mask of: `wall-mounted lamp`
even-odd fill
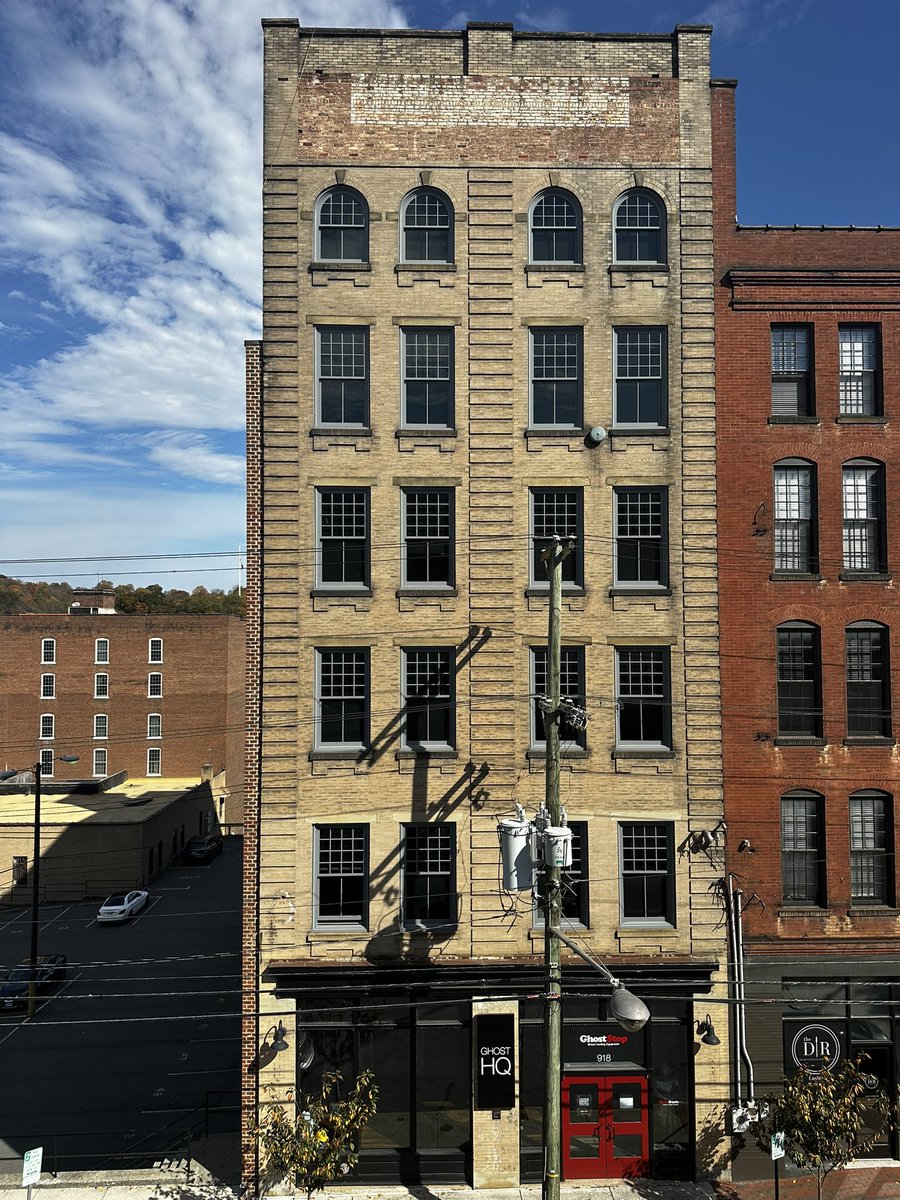
[[[716,1046],[721,1044],[720,1040],[716,1034],[715,1029],[710,1014],[707,1013],[704,1021],[697,1021],[697,1034],[705,1045]]]
[[[266,1032],[261,1049],[261,1053],[266,1050],[277,1053],[287,1050],[289,1047],[287,1042],[285,1029],[280,1019],[277,1026],[273,1026]],[[269,1034],[273,1035],[272,1043],[268,1043]]]

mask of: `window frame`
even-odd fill
[[[27,855],[12,855],[12,885],[14,889],[26,885],[28,878],[28,859]]]
[[[55,752],[52,748],[41,748],[39,759],[41,774],[42,778],[53,778],[55,771],[55,763],[56,759]]]
[[[56,639],[52,638],[42,638],[41,643],[41,665],[56,665]]]
[[[822,682],[821,634],[820,627],[812,622],[795,620],[780,623],[776,628],[776,710],[777,740],[788,742],[795,741],[800,742],[819,741],[823,738],[824,722]],[[783,669],[796,662],[796,652],[787,655],[789,644],[782,645],[782,635],[802,634],[809,637],[811,676],[800,678],[783,677]],[[790,684],[802,685],[809,690],[809,702],[803,708],[795,708],[788,693]],[[803,731],[789,728],[792,721],[806,720],[808,728]]]
[[[108,699],[110,695],[110,677],[108,672],[97,672],[94,676],[94,699]],[[103,679],[103,684],[100,683]]]
[[[147,739],[152,740],[161,740],[162,736],[162,713],[149,713],[147,719]],[[152,723],[155,719],[158,724],[157,731],[153,733]]]
[[[51,741],[55,740],[55,714],[51,713],[41,713],[39,720],[39,741]]]
[[[529,590],[549,592],[549,579],[541,566],[542,575],[538,575],[539,550],[538,540],[545,546],[549,543],[549,535],[542,534],[539,539],[535,531],[536,500],[550,495],[574,497],[576,530],[574,536],[574,547],[562,562],[562,592],[584,590],[584,487],[550,487],[541,485],[529,487],[528,499],[529,507],[528,522]],[[560,533],[563,538],[573,535]]]
[[[881,323],[865,322],[844,322],[838,324],[838,404],[839,416],[844,418],[873,419],[883,416],[883,369]],[[872,367],[844,371],[844,334],[852,335],[855,331],[864,334],[871,333]],[[850,377],[860,375],[862,382],[862,392],[865,393],[865,377],[871,376],[870,408],[866,408],[867,397],[863,394],[860,398],[861,411],[852,411],[853,398],[844,393]],[[865,359],[865,348],[861,355]],[[849,400],[850,406],[844,407]]]
[[[40,679],[40,699],[45,700],[52,700],[56,699],[56,677],[55,673],[42,673]]]
[[[562,928],[577,929],[587,929],[591,928],[590,915],[590,871],[589,848],[589,821],[569,821],[568,825],[573,835],[573,867],[561,869],[561,893],[562,911],[560,924]],[[543,905],[536,896],[532,914],[532,926],[537,929],[546,927]],[[573,915],[572,909],[577,909],[577,914]]]
[[[615,588],[632,592],[645,591],[663,591],[669,588],[669,538],[668,485],[628,485],[613,487],[613,584]],[[630,537],[623,536],[619,529],[620,513],[620,500],[645,493],[657,496],[659,503],[659,534],[657,539],[651,535]],[[659,569],[655,580],[643,579],[633,580],[620,578],[620,565],[622,558],[620,545],[627,542],[637,543],[636,558],[639,572],[642,560],[641,553],[644,544],[658,544]]]
[[[454,207],[448,195],[440,189],[429,185],[423,185],[410,190],[402,200],[399,213],[400,251],[400,262],[405,265],[426,265],[443,264],[452,265],[455,261],[455,216]],[[446,227],[438,225],[407,226],[407,215],[410,205],[418,198],[423,196],[435,198],[444,206],[448,220]],[[419,258],[413,257],[408,253],[408,237],[411,229],[426,229],[425,237],[426,249],[430,248],[429,230],[447,229],[446,236],[447,246],[446,255]]]
[[[315,426],[325,429],[363,430],[369,428],[370,420],[371,386],[370,329],[368,325],[351,325],[319,324],[314,327],[314,380],[315,402]],[[352,335],[361,339],[363,358],[363,376],[353,374],[323,376],[323,341],[339,334],[343,336]],[[346,410],[347,402],[344,392],[346,382],[362,378],[361,419],[357,421],[339,420],[326,420],[323,409],[323,382],[335,380],[340,380],[342,384],[341,405],[342,413]],[[351,353],[355,356],[357,352],[355,347]]]
[[[371,666],[371,655],[369,646],[315,647],[315,682],[314,746],[317,751],[357,754],[367,749],[370,742]],[[362,707],[359,713],[362,725],[363,738],[359,741],[323,740],[323,717],[322,713],[323,699],[323,658],[327,655],[351,655],[360,655],[363,678],[363,696],[331,697],[327,699],[362,701]],[[347,718],[342,712],[341,721],[342,730]]]
[[[148,641],[148,663],[156,664],[164,661],[163,655],[164,649],[163,638],[159,637],[151,637]],[[155,652],[158,644],[158,654]]]
[[[615,265],[637,266],[641,267],[664,266],[668,265],[668,220],[667,207],[661,196],[651,189],[643,187],[632,187],[623,192],[616,200],[613,206],[611,218],[612,234],[612,260]],[[640,254],[633,258],[621,254],[620,233],[642,228],[657,229],[658,251],[656,257]],[[656,226],[631,225],[619,227],[619,212],[631,197],[647,198],[655,208],[658,221]],[[640,239],[636,238],[637,244],[640,245]]]
[[[855,621],[845,627],[844,650],[847,739],[865,739],[892,740],[892,714],[890,660],[890,632],[887,625],[875,621]],[[851,679],[851,640],[867,635],[872,644],[867,655],[857,654],[859,664],[856,669],[864,669],[867,662],[873,673],[876,666],[880,669],[880,678]],[[871,696],[878,692],[877,707],[853,705],[851,688],[855,686],[859,689],[866,685]],[[879,732],[859,728],[860,721],[868,714],[876,714],[880,728]],[[877,655],[874,644],[876,636],[878,640]]]
[[[674,860],[675,848],[674,821],[641,820],[637,821],[617,821],[619,896],[619,922],[621,927],[636,928],[677,928],[676,887]],[[625,829],[636,829],[641,827],[657,830],[657,837],[661,833],[665,840],[666,870],[652,869],[625,871],[626,854]],[[627,877],[641,877],[644,881],[644,910],[649,907],[646,891],[647,879],[665,877],[664,914],[636,916],[626,915],[626,891],[625,882]]]
[[[773,556],[773,576],[794,577],[798,575],[819,575],[818,538],[818,510],[817,465],[803,458],[785,458],[774,462],[772,470]],[[792,502],[798,497],[802,503],[805,488],[799,478],[800,471],[806,474],[805,492],[808,508],[808,516],[779,516],[780,508],[786,500]],[[795,555],[797,563],[801,561],[804,534],[806,543],[805,566],[782,565],[789,560],[785,550],[785,544],[800,548]],[[795,472],[798,476],[796,488],[789,490],[788,472]],[[785,481],[779,487],[779,480]]]
[[[456,823],[451,821],[411,822],[401,824],[401,882],[400,895],[402,928],[408,930],[448,929],[458,927],[457,868],[457,838]],[[439,847],[438,854],[449,852],[449,866],[447,870],[410,872],[409,868],[410,834],[414,830],[428,834],[437,833],[449,839],[449,845],[446,849]],[[445,902],[449,911],[448,916],[411,917],[407,907],[410,903],[410,880],[421,878],[427,880],[446,880]],[[429,909],[434,900],[427,885],[424,905]],[[433,851],[429,845],[425,847],[426,858],[430,860]]]
[[[370,262],[370,227],[371,221],[369,205],[364,195],[357,189],[346,184],[335,184],[322,191],[316,199],[313,212],[314,222],[314,261],[324,263],[338,263],[350,265],[365,266]],[[341,224],[322,226],[322,211],[328,200],[340,193],[349,196],[360,203],[362,210],[362,221],[361,225]],[[334,257],[323,255],[322,236],[323,228],[341,230],[341,253]],[[344,250],[345,230],[362,229],[362,256],[348,255]]]
[[[345,930],[355,932],[367,932],[369,928],[370,882],[370,827],[368,823],[356,822],[323,823],[313,825],[313,930]],[[362,839],[361,853],[363,870],[339,873],[335,876],[342,879],[362,877],[361,898],[358,912],[351,912],[346,917],[322,916],[321,882],[322,878],[322,832],[344,830],[354,835],[358,830]],[[351,847],[350,854],[355,853],[355,847]]]
[[[95,665],[108,665],[110,661],[110,640],[107,638],[95,638],[95,656],[94,661]]]
[[[847,460],[841,464],[842,577],[865,577],[873,575],[881,576],[888,573],[886,514],[886,472],[884,463],[873,458],[860,457]],[[848,483],[848,471],[871,470],[875,486],[873,507],[875,513],[860,518],[847,515]],[[848,565],[848,537],[850,537],[851,561],[854,553],[859,553],[859,545],[853,552],[853,541],[858,540],[859,531],[870,527],[870,551],[873,561],[865,566]],[[866,496],[868,508],[868,490]],[[857,536],[853,539],[854,530]],[[867,481],[867,489],[871,484]]]
[[[774,421],[810,418],[815,417],[815,384],[814,325],[802,322],[772,322],[770,326],[770,353],[771,381],[770,414]],[[798,356],[796,335],[802,332],[804,344],[802,351],[806,364],[805,368],[792,370],[776,369],[776,358],[781,364],[789,357],[786,352],[787,340],[783,337],[790,330],[794,335],[792,356],[795,360]],[[793,380],[797,386],[796,400],[792,406],[780,397],[776,399],[776,383],[784,383]],[[783,338],[776,354],[776,333]]]
[[[147,679],[147,698],[162,698],[163,694],[163,677],[162,672],[149,672]]]
[[[848,796],[848,809],[850,840],[850,861],[851,905],[856,907],[875,906],[893,907],[895,900],[894,832],[893,827],[893,796],[880,789],[861,789]],[[881,808],[879,831],[879,815],[873,811],[872,830],[872,842],[877,843],[880,835],[881,845],[854,845],[861,833],[866,839],[865,821],[855,820],[855,810],[863,801],[880,802]],[[858,887],[863,856],[868,856],[872,867],[872,878],[875,882],[881,876],[879,894],[874,890],[869,894],[863,893]]]
[[[615,656],[616,736],[615,749],[626,753],[655,752],[671,752],[673,748],[671,657],[670,647],[663,645],[637,645],[622,644],[614,646]],[[649,696],[622,697],[622,667],[624,654],[657,657],[659,664],[662,690],[659,698]],[[623,713],[627,702],[640,705],[640,724],[644,725],[644,706],[661,709],[661,739],[629,739],[622,736]]]
[[[455,427],[455,363],[456,343],[454,327],[449,325],[418,325],[411,322],[400,327],[400,377],[401,399],[401,428],[405,430],[429,430],[452,431]],[[437,376],[433,381],[427,374],[424,379],[410,374],[409,352],[412,338],[437,334],[446,339],[447,371],[446,381]],[[409,383],[423,381],[429,386],[432,382],[446,382],[445,419],[440,421],[413,422],[409,417]],[[430,408],[430,385],[427,389],[426,407]]]
[[[455,714],[456,694],[455,647],[438,645],[425,646],[410,646],[401,648],[401,700],[403,716],[401,742],[402,748],[417,753],[456,752],[456,727]],[[411,702],[409,668],[412,659],[419,655],[431,655],[438,654],[446,659],[446,665],[441,665],[440,672],[446,671],[447,689],[446,693],[424,696],[426,703],[416,705]],[[410,737],[410,716],[417,711],[423,712],[426,724],[430,727],[432,711],[437,710],[440,718],[440,708],[446,709],[447,739],[427,737],[421,740]],[[428,677],[430,682],[434,675]]]
[[[827,908],[825,859],[826,855],[826,832],[823,794],[811,790],[798,788],[782,793],[780,797],[779,823],[780,837],[781,901],[783,907],[818,908]],[[805,801],[806,812],[814,815],[813,833],[815,844],[804,848],[786,847],[787,824],[785,819],[786,803],[797,804]],[[806,882],[813,881],[813,888],[804,888],[804,895],[787,896],[785,880],[788,876],[786,865],[788,855],[803,856],[804,862],[812,855],[813,870],[805,869],[802,876]],[[790,877],[796,881],[797,871],[791,870]],[[808,815],[803,822],[808,823]]]
[[[529,407],[528,428],[534,430],[564,430],[578,433],[584,429],[584,330],[582,326],[536,324],[528,326],[528,361]],[[565,375],[544,376],[541,380],[536,380],[536,343],[542,338],[574,336],[576,361],[574,396],[575,419],[571,422],[555,420],[537,420],[535,390],[536,383],[552,383],[554,387],[553,410],[558,407],[555,395],[556,386],[569,381],[569,377]]]
[[[315,568],[315,586],[317,590],[340,592],[365,592],[371,590],[371,487],[320,486],[315,488],[315,525],[316,543]],[[324,532],[325,510],[331,506],[325,503],[326,497],[346,497],[342,504],[346,507],[348,496],[361,497],[363,506],[364,537],[330,536],[326,538]],[[331,570],[331,559],[326,564],[326,550],[333,552],[340,547],[342,579],[325,579],[326,566]],[[359,561],[361,569],[362,580],[347,578],[353,563],[350,548],[362,544],[362,551]],[[340,520],[347,521],[347,515],[342,513]],[[351,516],[355,519],[357,514],[353,512]]]
[[[532,198],[528,211],[528,265],[542,267],[571,267],[583,265],[583,228],[584,222],[582,205],[575,194],[568,189],[556,186],[551,186],[540,191]],[[539,206],[551,197],[561,198],[573,208],[575,218],[573,239],[575,252],[573,257],[539,257],[535,252],[535,214]],[[560,239],[560,231],[571,227],[555,225],[540,227],[552,231],[554,250]]]
[[[546,753],[546,740],[543,714],[535,698],[538,694],[547,695],[547,688],[538,685],[546,681],[547,668],[546,663],[548,649],[546,645],[537,644],[529,646],[529,676],[532,701],[530,707],[530,733],[529,748],[535,752]],[[574,700],[583,709],[586,705],[586,683],[585,646],[580,644],[562,644],[561,649],[561,698]],[[560,717],[559,728],[559,737],[561,752],[573,749],[585,750],[587,746],[587,729],[574,730]],[[574,675],[576,688],[570,687]]]
[[[147,752],[147,777],[160,777],[162,774],[161,757],[161,747],[148,747]]]
[[[438,591],[455,587],[455,507],[456,489],[452,487],[424,487],[412,486],[400,488],[401,512],[401,587],[405,589]],[[439,511],[436,515],[437,521],[443,522],[446,516],[447,537],[410,537],[410,501],[419,498],[436,498],[446,499],[446,514]],[[410,546],[422,544],[424,549],[425,574],[431,574],[432,564],[431,548],[446,543],[447,579],[412,580],[409,576]],[[435,514],[427,512],[420,515],[414,513],[414,519],[428,523],[435,518]],[[434,561],[440,561],[437,551]]]
[[[104,746],[102,747],[94,747],[92,751],[92,777],[104,777],[108,775],[108,748]],[[102,770],[97,766],[102,762]]]
[[[613,429],[631,432],[662,432],[668,430],[669,408],[669,347],[668,326],[656,324],[633,324],[629,325],[618,325],[613,328]],[[619,344],[634,334],[659,334],[658,350],[660,361],[660,375],[620,375]],[[620,390],[623,383],[647,382],[658,379],[659,395],[657,421],[625,421],[620,414]],[[640,388],[637,394],[638,416],[641,408]]]
[[[93,729],[92,736],[93,740],[108,740],[109,736],[109,719],[108,714],[104,713],[93,713],[92,728]],[[104,732],[98,732],[98,722],[103,722],[102,728]]]

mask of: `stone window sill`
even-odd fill
[[[447,747],[442,749],[406,748],[396,750],[394,756],[396,761],[429,759],[436,760],[458,760],[459,752],[453,748]]]
[[[887,417],[883,415],[869,415],[839,414],[835,419],[835,424],[858,425],[886,425],[888,421]]]
[[[668,426],[650,428],[642,427],[612,426],[607,432],[609,437],[666,437],[670,436],[670,429]]]
[[[807,747],[820,748],[824,747],[828,744],[826,738],[814,737],[776,737],[774,740],[774,746],[782,748],[802,748]]]
[[[625,748],[617,748],[612,751],[612,758],[618,760],[664,760],[673,759],[677,756],[675,750],[664,748],[655,749]]]
[[[831,914],[831,910],[825,907],[810,905],[800,905],[789,907],[783,907],[777,911],[778,918],[828,918]]]
[[[575,438],[584,439],[587,435],[587,430],[581,428],[539,427],[530,426],[523,431],[525,439],[539,438],[544,437],[562,439],[570,439]]]
[[[447,585],[428,588],[404,587],[398,588],[395,592],[396,598],[454,598],[458,596],[458,591],[456,587]]]
[[[664,596],[672,596],[672,588],[667,586],[660,586],[654,587],[650,586],[642,587],[633,587],[615,586],[609,589],[608,595],[618,597],[638,597],[642,598]]]
[[[309,264],[309,271],[328,271],[351,272],[372,272],[372,267],[371,262],[314,261]]]
[[[352,588],[348,587],[317,587],[310,590],[310,598],[371,598],[373,594],[373,589],[369,587]]]
[[[651,936],[655,939],[660,937],[674,939],[679,936],[679,930],[669,923],[663,922],[658,924],[648,923],[620,924],[615,931],[616,938],[631,938],[644,935]]]
[[[891,581],[891,575],[886,572],[845,571],[840,573],[839,578],[840,582],[853,582],[864,583],[868,582],[877,583],[886,583]]]
[[[537,586],[531,585],[525,589],[525,594],[526,598],[540,598],[549,599],[549,584],[544,586]],[[587,590],[582,586],[568,586],[563,583],[562,592],[563,599],[570,597],[582,597],[587,594]]]
[[[424,271],[431,272],[456,273],[458,270],[456,263],[442,262],[432,262],[424,261],[422,262],[406,262],[396,264],[394,268],[395,273],[419,272]]]
[[[896,745],[896,739],[892,737],[869,737],[863,736],[857,737],[849,736],[844,738],[842,744],[849,747],[885,747],[889,748]]]
[[[356,748],[335,749],[331,750],[325,749],[318,749],[308,752],[308,761],[358,761],[368,753],[368,748],[361,746]]]
[[[651,273],[668,275],[670,271],[668,264],[656,263],[646,262],[648,263],[614,263],[610,264],[608,269],[610,274],[622,274]]]
[[[879,905],[875,903],[868,904],[852,905],[849,910],[848,915],[851,917],[882,917],[895,918],[900,916],[900,909],[887,905]]]
[[[449,427],[445,428],[410,428],[397,429],[394,436],[398,439],[407,438],[453,438],[457,437],[457,432],[456,428]]]
[[[590,757],[591,753],[587,748],[579,747],[574,748],[560,749],[560,759],[585,759]],[[531,747],[526,752],[525,756],[527,760],[544,760],[546,757],[546,749],[539,747]]]
[[[817,573],[797,571],[773,571],[769,577],[770,581],[775,582],[806,582],[817,583],[822,581],[822,575]]]
[[[332,437],[337,435],[347,437],[372,437],[372,429],[368,427],[334,426],[326,426],[322,427],[314,427],[310,429],[310,437],[323,436]]]

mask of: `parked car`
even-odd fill
[[[7,1009],[25,1005],[28,999],[31,974],[30,960],[25,960],[9,972],[8,976],[0,985],[0,1007]],[[39,956],[36,966],[36,986],[39,993],[49,990],[65,976],[67,962],[66,956],[61,954]]]
[[[207,862],[223,851],[223,840],[217,833],[191,838],[185,848],[185,857],[188,861],[199,862]]]
[[[144,908],[149,898],[149,893],[144,890],[133,890],[126,893],[116,893],[109,896],[100,907],[97,918],[98,922],[107,923],[123,922],[132,918]]]

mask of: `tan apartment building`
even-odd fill
[[[248,598],[249,757],[245,839],[245,1102],[248,1124],[266,1086],[311,1089],[329,1068],[351,1077],[371,1066],[380,1088],[378,1114],[362,1134],[358,1182],[465,1181],[489,1188],[542,1177],[544,929],[531,894],[502,890],[498,822],[521,806],[532,816],[545,796],[545,742],[536,696],[547,688],[548,581],[539,555],[554,534],[575,540],[563,569],[562,691],[588,711],[586,732],[563,726],[562,800],[574,836],[574,859],[564,878],[564,929],[644,1000],[653,1015],[642,1031],[626,1034],[608,1017],[609,985],[569,951],[563,953],[563,1177],[702,1177],[722,1171],[727,1079],[717,607],[709,26],[642,35],[523,33],[505,24],[470,23],[464,31],[305,30],[294,20],[265,20],[264,334],[247,347],[250,583]],[[500,1103],[475,1071],[490,1031],[502,1031],[510,1080]],[[256,1186],[260,1167],[248,1132],[245,1180]],[[292,1053],[269,1053],[280,1021]]]

